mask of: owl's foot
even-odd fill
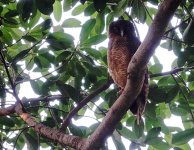
[[[121,88],[118,93],[120,96],[124,90],[124,89]]]

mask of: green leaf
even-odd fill
[[[86,46],[96,45],[104,41],[107,37],[105,34],[100,34],[102,35],[96,35],[91,37],[83,42],[82,45],[88,47]]]
[[[95,7],[94,9],[94,4],[92,3],[90,4],[85,8],[84,13],[85,16],[90,16],[96,12]]]
[[[162,64],[158,63],[157,63],[153,65],[149,68],[149,70],[152,74],[156,73],[160,73],[161,72],[163,68]]]
[[[154,143],[154,141],[158,136],[161,130],[161,128],[159,127],[154,127],[156,128],[151,128],[153,129],[149,130],[147,135],[145,139],[145,143],[149,144]]]
[[[86,130],[87,132],[87,127],[83,126],[76,126],[72,124],[68,126],[70,127],[69,128],[72,134],[76,136],[82,137],[86,137],[86,132],[87,134]]]
[[[146,13],[143,2],[144,1],[138,0],[134,1],[133,0],[132,11],[132,15],[136,16],[140,21],[142,23],[144,23],[146,19]]]
[[[83,24],[80,34],[80,41],[81,43],[85,40],[87,39],[91,32],[96,23],[96,19],[91,19],[87,21]]]
[[[63,7],[63,9],[65,12],[71,9],[72,5],[72,0],[64,0]]]
[[[159,1],[158,3],[158,0],[148,0],[150,3],[154,5],[158,5]]]
[[[54,7],[54,11],[53,12],[54,16],[57,21],[61,21],[60,20],[62,16],[62,5],[60,0],[55,0],[55,2],[53,6]]]
[[[171,113],[168,105],[164,103],[160,103],[158,107],[156,109],[156,113],[157,117],[160,117],[165,119],[166,118],[170,118],[171,117]]]
[[[70,98],[76,102],[80,101],[82,98],[82,97],[79,91],[77,90],[73,87],[67,84],[61,83],[61,81],[57,81],[56,84],[58,87],[62,95],[64,95],[66,98],[67,94]]]
[[[70,48],[74,46],[74,41],[73,43],[74,38],[70,35],[66,33],[60,32],[55,32],[53,33],[48,35],[47,39],[46,39],[47,41],[53,49],[58,50],[60,50]]]
[[[27,54],[31,51],[30,47],[29,49],[24,50],[17,54],[13,59],[13,63],[16,63],[21,60],[26,56],[27,56]]]
[[[108,14],[106,18],[106,27],[108,30],[108,27],[114,19],[114,13],[112,12]]]
[[[81,50],[85,51],[86,53],[87,51],[87,55],[88,54],[92,57],[96,59],[100,59],[101,58],[101,54],[98,50],[91,48],[82,48]]]
[[[23,21],[27,21],[30,17],[33,10],[34,2],[29,0],[20,0],[17,4],[17,10],[21,15],[21,17]]]
[[[56,59],[57,62],[61,62],[67,59],[68,57],[69,59],[69,57],[72,53],[72,51],[67,49],[68,50],[64,50],[61,54],[59,54]]]
[[[43,0],[39,1],[41,0],[36,0],[36,4],[38,9],[39,9],[39,11],[45,15],[48,15],[52,13],[53,11],[53,5],[55,1],[56,0]]]
[[[110,91],[106,94],[104,99],[106,100],[109,105],[110,108],[114,103],[117,98],[117,91],[113,89],[113,90]]]
[[[137,123],[137,118],[134,123],[133,128],[134,130],[132,131],[134,131],[137,138],[143,137],[142,136],[144,132],[144,123],[142,119],[141,119],[139,123]]]
[[[82,13],[86,7],[88,5],[79,5],[73,9],[72,14],[74,16],[76,16]]]
[[[180,145],[185,144],[190,140],[194,138],[194,128],[190,129],[186,129],[185,131],[178,132],[180,133],[173,134],[172,139],[172,144],[176,145]]]
[[[70,19],[66,19],[62,24],[62,27],[70,28],[77,27],[81,27],[81,21],[78,20],[74,18],[68,18]]]
[[[2,41],[8,45],[11,45],[12,44],[12,40],[13,40],[11,35],[10,34],[6,29],[2,29],[1,32],[3,33],[2,40]]]
[[[7,126],[8,127],[14,127],[15,126],[15,122],[10,118],[3,116],[1,116],[0,119],[0,124],[3,125]]]
[[[42,95],[42,88],[43,82],[39,80],[37,81],[32,81],[34,80],[30,81],[31,86],[34,92],[39,95]]]
[[[188,25],[183,34],[183,38],[185,42],[189,42],[191,45],[194,41],[194,23],[193,19],[191,19]]]
[[[30,150],[37,150],[39,146],[38,141],[38,137],[37,136],[35,137],[28,133],[24,132],[24,136],[23,134],[26,143],[27,145],[27,149]]]
[[[134,133],[135,132],[133,132],[127,128],[123,126],[122,125],[122,129],[117,129],[121,135],[127,139],[131,140],[136,139],[136,137]]]
[[[105,24],[105,18],[104,13],[98,13],[97,17],[96,18],[95,32],[98,34],[101,34],[103,32]]]

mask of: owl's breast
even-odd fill
[[[127,71],[128,65],[133,55],[130,51],[128,43],[129,42],[123,39],[121,40],[111,40],[110,38],[109,45],[108,53],[107,55],[108,59],[108,64],[109,72],[113,79],[116,84],[122,89],[125,87],[127,80]]]

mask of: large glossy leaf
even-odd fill
[[[48,15],[53,12],[53,5],[55,1],[56,0],[40,0],[42,1],[36,0],[36,3],[37,7],[41,13],[46,14],[44,15]]]
[[[190,140],[194,138],[194,128],[190,129],[187,129],[184,131],[179,132],[175,134],[173,134],[172,139],[172,144],[178,145],[182,145],[186,143]]]
[[[184,41],[191,43],[190,44],[194,42],[194,22],[192,18],[190,21],[190,22],[185,30],[183,34],[183,37]]]
[[[80,42],[82,42],[87,39],[90,33],[95,25],[96,21],[96,19],[91,19],[87,21],[83,24],[80,35]]]
[[[56,84],[58,87],[62,95],[66,96],[64,97],[69,96],[71,98],[76,102],[80,101],[82,98],[82,97],[79,91],[73,87],[67,84],[62,83],[59,81],[57,81]]]
[[[38,138],[36,137],[34,137],[30,134],[26,132],[23,134],[26,144],[27,142],[27,146],[28,150],[37,150],[39,145],[38,144]]]
[[[142,136],[144,133],[144,123],[142,119],[138,120],[136,119],[133,126],[133,131],[134,131],[137,138],[143,137]],[[141,122],[138,122],[139,121]]]
[[[132,10],[132,14],[136,16],[140,21],[140,22],[144,23],[146,19],[146,11],[145,10],[143,1],[139,0],[135,0],[137,1],[133,1]]]
[[[153,144],[157,145],[157,143],[154,143],[162,139],[158,138],[158,136],[161,130],[161,128],[157,127],[158,128],[153,128],[150,130],[149,130],[147,135],[145,139],[145,143],[152,145]]]
[[[60,20],[62,16],[62,7],[61,0],[55,0],[55,2],[53,6],[54,7],[54,11],[53,11],[55,19],[58,21],[60,21]]]
[[[7,126],[8,127],[14,127],[15,126],[15,122],[9,117],[1,116],[0,119],[0,124],[3,125]]]
[[[85,46],[88,47],[86,46],[96,45],[104,41],[107,37],[106,35],[102,34],[101,35],[97,35],[93,36],[86,40],[82,43],[84,47]]]
[[[80,27],[81,25],[81,21],[77,20],[79,19],[73,18],[68,18],[70,19],[66,19],[62,24],[62,26],[67,28]]]
[[[75,39],[70,35],[66,33],[60,32],[54,32],[56,33],[49,34],[46,40],[47,40],[47,41],[50,45],[50,46],[56,50],[60,50],[70,48],[74,46],[73,40]]]

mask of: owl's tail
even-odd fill
[[[144,82],[141,92],[138,96],[136,100],[134,102],[130,107],[131,108],[129,108],[132,113],[137,116],[137,123],[138,123],[141,121],[141,117],[145,109],[147,101],[148,91],[149,87],[148,80],[148,71],[146,71],[145,76]]]

